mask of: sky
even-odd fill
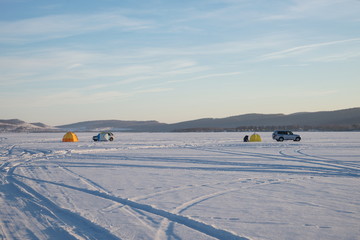
[[[0,0],[0,119],[19,119],[29,122],[42,122],[53,126],[89,120],[155,120],[166,123],[171,123],[202,118],[219,118],[250,113],[285,113],[324,111],[360,107],[360,0],[181,0],[120,0]]]

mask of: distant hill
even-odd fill
[[[0,132],[42,132],[55,131],[58,130],[54,127],[52,127],[42,123],[27,123],[21,120],[17,119],[10,119],[6,120],[0,120]]]
[[[204,131],[271,131],[278,129],[304,130],[337,131],[360,131],[360,108],[347,109],[332,111],[310,112],[302,112],[290,114],[247,114],[222,118],[207,118],[181,122],[172,124],[161,123],[156,121],[133,121],[109,120],[87,121],[53,127],[48,126],[42,123],[27,123],[17,119],[4,120],[0,120],[0,132],[8,131],[17,132],[66,131],[117,131],[140,132],[168,132],[177,131],[175,132]]]
[[[66,125],[56,126],[61,129],[70,129],[78,131],[94,131],[109,130],[113,131],[156,132],[187,131],[268,131],[281,128],[290,128],[296,130],[325,130],[329,131],[350,130],[360,130],[360,108],[353,108],[334,111],[310,112],[304,112],[285,115],[286,114],[247,114],[223,118],[207,118],[181,122],[173,124],[167,124],[154,121],[132,121],[110,120],[89,121]]]
[[[360,130],[360,108],[353,108],[334,111],[310,112],[295,113],[287,115],[283,114],[248,114],[216,119],[202,119],[177,123],[171,125],[171,130],[182,131],[188,131],[197,129],[201,131],[201,128],[212,130],[238,130],[242,131],[247,130],[272,130],[280,128],[290,128],[300,130]]]
[[[133,121],[111,120],[98,120],[96,121],[87,121],[81,122],[65,125],[57,126],[57,128],[62,129],[77,131],[153,131],[157,129],[161,129],[166,124],[155,121]]]

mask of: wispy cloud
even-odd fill
[[[304,45],[291,48],[267,54],[261,56],[256,60],[260,61],[264,61],[278,59],[286,58],[297,55],[303,54],[303,53],[311,51],[315,49],[321,48],[327,46],[335,45],[344,44],[352,42],[359,42],[360,38],[355,38],[351,39],[348,39],[335,41],[325,42],[313,44]]]
[[[329,54],[322,56],[310,59],[310,61],[315,62],[331,62],[344,61],[360,57],[360,51],[359,51],[350,50],[350,51],[334,54]],[[358,49],[359,50],[360,50],[360,48]]]
[[[349,9],[349,6],[354,6],[354,0],[315,0],[293,0],[284,4],[282,10],[275,13],[269,13],[260,18],[263,20],[282,20],[303,19],[311,17],[317,19],[329,19],[348,18],[352,18],[358,15],[358,9],[355,8]]]
[[[347,1],[341,0],[315,0],[317,1],[311,0],[293,0],[293,5],[288,9],[291,10],[293,12],[306,12],[317,11],[318,13],[322,13],[318,11],[318,10],[326,8],[326,7],[340,4],[343,4]]]
[[[121,85],[148,81],[157,82],[166,81],[167,79],[207,71],[208,67],[200,64],[196,61],[189,58],[179,57],[165,58],[162,56],[152,55],[145,57],[140,53],[136,52],[129,55],[123,53],[111,52],[77,51],[73,50],[49,48],[36,52],[19,52],[9,56],[0,56],[0,85],[7,86],[11,86],[22,85],[27,83],[40,84],[45,82],[54,85],[66,85],[71,86],[76,83],[85,87],[97,86],[91,88],[104,89],[109,86],[116,87]],[[130,61],[129,58],[135,58]]]
[[[104,13],[89,15],[69,15],[65,14],[61,15],[53,15],[26,19],[14,21],[0,21],[0,43],[17,43],[48,40],[67,37],[90,32],[94,32],[107,29],[115,28],[118,30],[137,30],[151,27],[151,22],[132,18],[113,12],[108,13]]]
[[[240,75],[244,73],[240,72],[226,72],[228,73],[224,73],[208,74],[202,75],[195,77],[188,78],[184,78],[180,80],[172,80],[167,82],[169,83],[173,83],[186,82],[200,80],[204,79],[219,78],[221,77],[223,81],[223,77],[227,77]]]
[[[63,91],[43,93],[39,95],[34,98],[29,103],[28,96],[23,95],[15,96],[1,96],[0,100],[6,100],[2,97],[6,97],[8,102],[11,102],[11,106],[16,107],[21,107],[21,108],[29,106],[34,107],[50,107],[68,105],[85,105],[98,103],[111,102],[120,102],[127,99],[138,95],[151,94],[157,94],[163,92],[173,91],[173,88],[149,88],[127,91],[118,91],[114,90],[106,91],[95,92],[91,93],[85,89],[71,89]]]

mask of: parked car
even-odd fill
[[[274,131],[272,135],[272,138],[277,141],[291,140],[296,141],[300,141],[301,139],[300,135],[294,134],[290,131]]]
[[[100,132],[102,133],[97,134],[99,135],[93,136],[93,141],[112,141],[114,140],[114,136],[113,133],[109,132]]]

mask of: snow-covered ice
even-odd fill
[[[271,139],[271,133],[260,133],[264,142],[242,143],[243,135],[252,133],[115,133],[115,142],[92,142],[93,133],[78,133],[79,143],[61,143],[63,133],[0,133],[0,239],[10,240],[15,239],[142,239],[169,240],[192,239],[293,239],[360,240],[360,132],[302,132],[302,142],[276,142]]]

